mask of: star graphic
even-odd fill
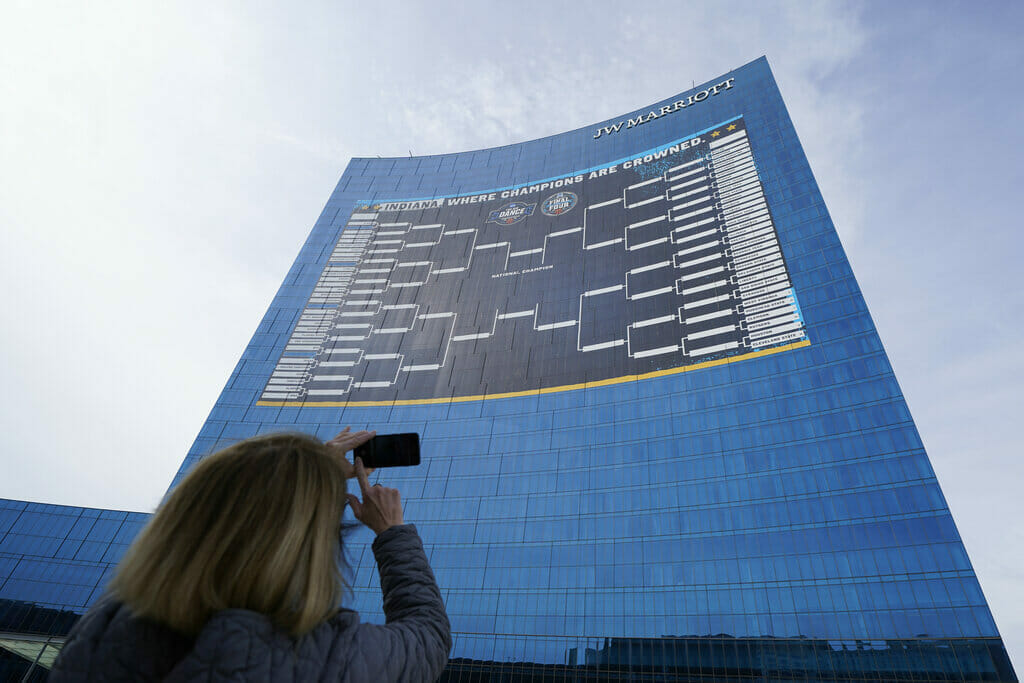
[[[717,137],[720,135],[720,131],[716,131],[718,130],[715,131],[711,133],[711,137]]]
[[[726,129],[730,131],[736,129],[737,126],[734,124],[732,124],[727,127],[728,128]]]

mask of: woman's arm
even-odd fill
[[[373,551],[378,564],[387,626],[375,628],[378,636],[385,634],[393,649],[404,651],[405,663],[392,662],[391,670],[399,669],[401,673],[395,680],[433,680],[438,677],[446,664],[452,644],[450,625],[438,586],[428,562],[419,536],[413,524],[391,527],[377,536],[373,544]]]
[[[433,681],[442,673],[452,644],[450,626],[439,589],[415,527],[404,523],[400,494],[397,490],[378,485],[370,486],[361,459],[355,458],[354,472],[361,488],[362,500],[349,494],[350,504],[357,519],[377,533],[372,549],[378,564],[386,626],[363,624],[357,627],[353,647],[355,656],[347,673],[349,680],[402,681]]]

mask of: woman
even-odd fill
[[[359,458],[351,465],[343,454],[370,439],[376,433],[346,429],[327,444],[300,434],[277,434],[246,439],[201,461],[168,497],[126,553],[104,597],[76,624],[52,671],[50,681],[429,681],[441,675],[451,646],[450,628],[441,596],[414,526],[404,524],[399,491],[371,485]],[[378,534],[372,546],[379,568],[387,626],[360,624],[358,613],[338,608],[345,587],[340,570],[342,514],[347,501],[357,519]],[[347,493],[347,479],[357,477],[363,500]]]

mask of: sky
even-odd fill
[[[633,111],[766,54],[1013,660],[1024,663],[1024,531],[1021,526],[1021,390],[1024,386],[1024,287],[1021,283],[1022,222],[1014,206],[1024,181],[1020,111],[1024,111],[1024,4],[1011,2],[517,2],[514,13],[502,2],[341,2],[279,3],[14,2],[0,8],[0,286],[6,295],[0,311],[0,498],[144,511],[155,508],[351,156],[445,153],[515,143],[587,125]]]

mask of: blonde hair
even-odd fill
[[[345,586],[341,572],[341,520],[346,499],[347,481],[338,456],[330,454],[320,440],[300,434],[274,434],[241,441],[201,461],[171,493],[127,551],[110,585],[111,592],[135,613],[159,621],[184,634],[195,636],[214,612],[228,608],[242,608],[262,613],[295,637],[307,632],[336,612]]]

